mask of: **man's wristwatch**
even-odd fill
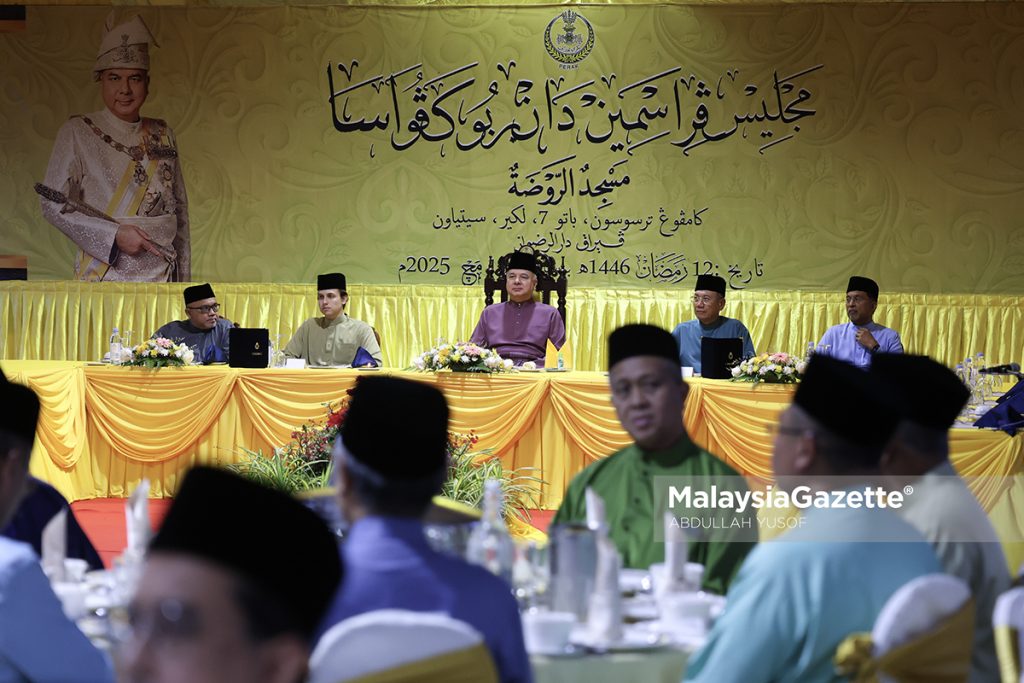
[[[876,353],[880,349],[880,345],[876,342],[876,343],[870,350],[871,353]]]

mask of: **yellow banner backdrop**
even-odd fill
[[[851,272],[875,276],[885,292],[1000,294],[1024,292],[1024,229],[1020,224],[1024,147],[1019,125],[1024,116],[1024,9],[1014,3],[887,4],[736,7],[732,6],[417,7],[118,8],[118,20],[140,11],[161,45],[152,50],[150,95],[142,114],[164,119],[174,128],[189,199],[193,280],[227,282],[310,282],[317,272],[342,269],[353,284],[477,285],[489,257],[526,243],[566,261],[574,287],[691,288],[696,273],[718,272],[737,289],[838,290]],[[75,245],[43,219],[32,186],[42,179],[57,130],[70,115],[103,108],[91,72],[107,8],[31,6],[23,29],[0,35],[0,206],[4,206],[2,252],[27,255],[30,279],[70,279]]]

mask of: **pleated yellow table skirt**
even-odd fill
[[[142,477],[151,480],[153,497],[172,496],[183,473],[195,463],[224,464],[241,460],[239,446],[268,452],[290,440],[292,431],[304,422],[325,416],[324,404],[339,399],[363,372],[352,370],[240,370],[222,366],[161,369],[119,368],[58,361],[3,361],[0,365],[9,378],[28,384],[41,396],[43,410],[31,472],[57,486],[70,500],[126,496]],[[629,443],[610,403],[606,377],[601,373],[583,372],[489,375],[392,371],[397,375],[438,385],[452,406],[451,430],[478,435],[480,448],[491,448],[510,467],[535,467],[547,483],[541,500],[544,508],[556,509],[571,478],[589,463]],[[744,474],[771,478],[771,439],[767,430],[792,397],[792,387],[692,379],[683,417],[694,439]],[[970,429],[951,430],[954,464],[963,476],[985,478],[976,493],[1004,540],[1024,538],[1024,477],[1019,476],[1024,468],[1024,436]],[[1013,568],[1024,560],[1024,553],[1007,544]]]

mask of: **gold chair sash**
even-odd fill
[[[855,683],[879,683],[881,673],[902,683],[963,683],[968,677],[973,639],[975,606],[972,598],[934,629],[877,657],[873,655],[873,642],[869,633],[850,634],[837,648],[834,663],[837,674],[846,676]]]
[[[491,656],[483,643],[471,647],[403,665],[389,670],[374,673],[349,681],[345,683],[498,683],[498,677]]]
[[[994,627],[994,633],[1002,683],[1019,683],[1022,674],[1021,665],[1020,639],[1018,630],[1008,625],[999,625]]]

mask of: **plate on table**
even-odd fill
[[[620,570],[619,577],[619,584],[621,592],[626,593],[639,593],[651,590],[650,576],[648,571],[644,569],[635,569],[625,568]]]
[[[653,620],[659,618],[659,611],[654,595],[644,594],[632,596],[622,599],[622,613],[624,618],[633,622]]]
[[[610,643],[599,643],[591,642],[588,635],[583,628],[578,633],[574,633],[571,639],[571,643],[597,652],[619,652],[640,651],[660,649],[670,644],[660,633],[647,629],[638,629],[631,625],[626,625],[623,630],[622,637],[617,641]]]

